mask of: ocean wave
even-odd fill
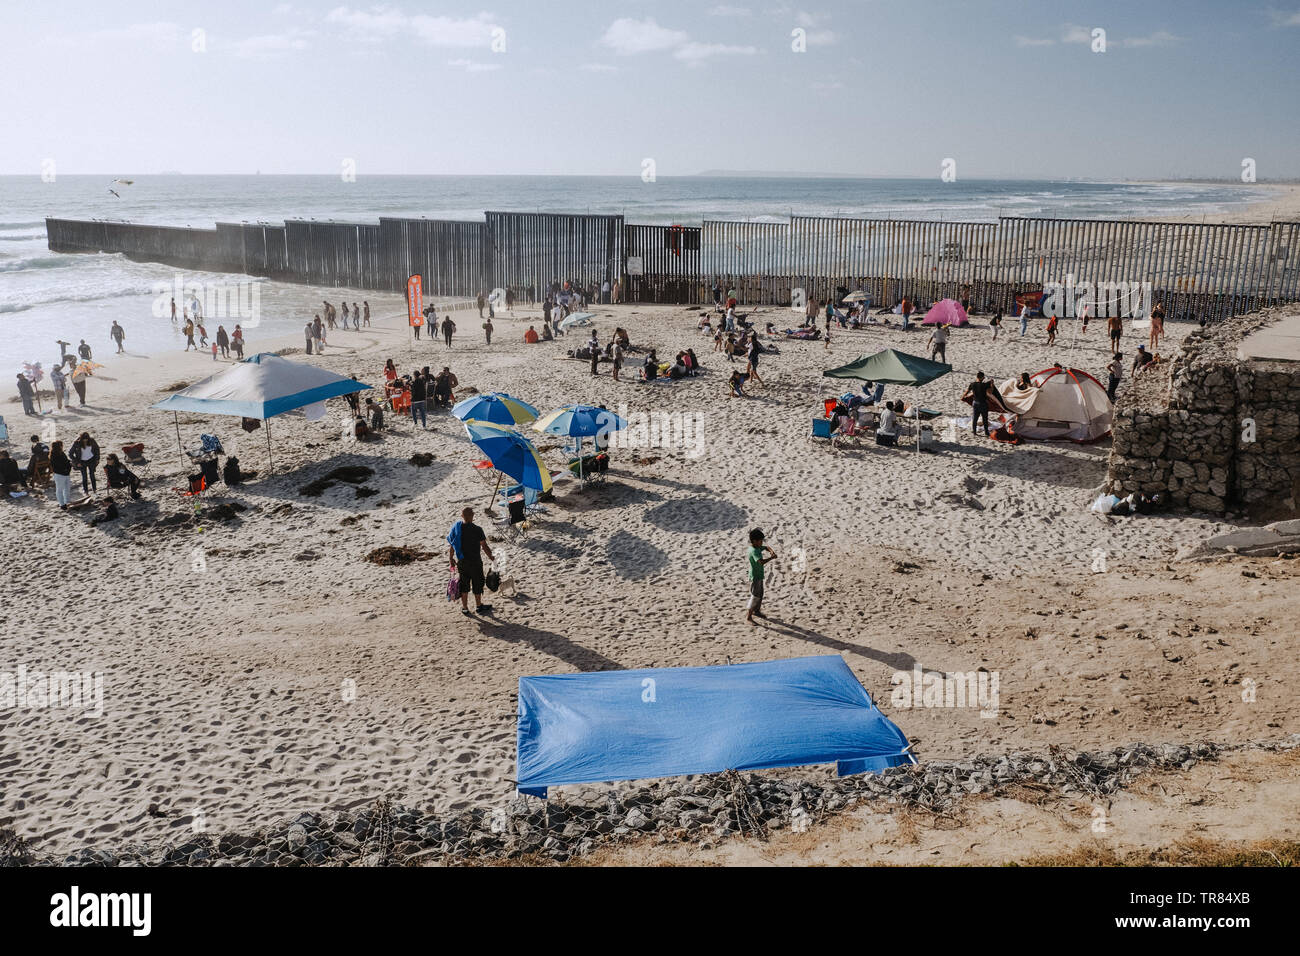
[[[36,221],[10,222],[0,222],[0,231],[8,231],[16,229],[30,229],[40,227],[43,231],[46,225],[45,220],[38,220]]]
[[[0,261],[0,273],[11,272],[20,272],[29,270],[66,268],[78,265],[75,261],[67,257],[44,257],[33,259],[19,259],[15,261]]]

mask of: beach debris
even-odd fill
[[[400,566],[420,561],[428,560],[437,556],[433,553],[404,546],[396,546],[388,545],[374,549],[366,555],[365,560],[383,566]]]
[[[379,493],[378,489],[376,489],[364,486],[358,486],[355,490],[355,496],[357,499],[361,499],[369,497]]]
[[[424,453],[416,453],[411,456],[409,460],[411,464],[420,467],[427,467],[431,465],[435,456],[431,453]]]
[[[178,381],[157,389],[158,392],[175,392],[187,388],[191,383],[187,381]]]
[[[368,466],[350,465],[336,468],[325,475],[299,488],[297,493],[302,496],[318,497],[326,490],[338,482],[359,485],[374,474],[374,470]]]
[[[308,812],[263,829],[216,837],[198,836],[184,844],[81,849],[61,859],[37,857],[11,830],[0,829],[0,864],[95,866],[140,865],[331,866],[519,861],[555,864],[580,857],[598,848],[635,840],[706,847],[734,837],[763,837],[777,829],[800,833],[836,814],[869,805],[913,815],[947,829],[960,824],[961,800],[986,794],[1042,805],[1053,799],[1106,800],[1149,771],[1186,771],[1234,751],[1291,752],[1300,746],[1300,733],[1267,742],[1228,745],[1204,742],[1181,744],[1130,744],[1107,751],[1081,753],[1053,745],[1044,752],[1015,752],[894,767],[875,773],[816,780],[731,771],[613,789],[607,785],[565,789],[545,801],[516,797],[489,807],[472,807],[441,814],[380,799],[366,808],[332,816]]]

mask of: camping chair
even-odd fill
[[[859,438],[865,430],[860,426],[856,416],[852,414],[841,417],[839,430],[832,436],[831,443],[833,448],[854,447],[861,447]]]
[[[607,475],[609,458],[607,454],[603,453],[585,455],[569,459],[567,466],[569,472],[582,481],[584,486],[603,482]]]
[[[505,538],[513,542],[519,541],[525,536],[528,529],[526,500],[524,494],[520,493],[506,498],[507,511],[506,515],[493,521],[493,525],[502,532]]]
[[[537,489],[525,488],[521,485],[516,484],[508,487],[499,492],[509,508],[514,499],[521,501],[523,506],[525,516],[547,513],[547,509],[539,501],[540,493]]]
[[[831,420],[828,418],[820,418],[814,417],[812,420],[812,428],[810,440],[821,439],[832,440]]]
[[[8,427],[4,420],[3,416],[0,416],[0,443],[3,443],[4,448],[9,449],[9,432]]]
[[[123,464],[138,475],[142,483],[147,480],[151,461],[144,456],[144,443],[137,443],[128,445],[120,446],[123,453]]]

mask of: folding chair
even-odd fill
[[[500,530],[507,539],[513,542],[521,540],[525,535],[528,529],[527,518],[527,508],[524,495],[520,493],[506,498],[507,514],[503,517],[493,520],[494,527]]]
[[[822,439],[832,440],[832,436],[831,419],[814,417],[812,420],[812,428],[809,440]]]
[[[151,464],[150,460],[144,456],[144,443],[137,443],[121,446],[124,462],[127,468],[137,473],[143,484],[148,478],[148,474]]]

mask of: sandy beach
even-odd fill
[[[265,432],[244,435],[236,420],[180,416],[183,443],[213,432],[257,479],[194,504],[171,490],[190,469],[177,453],[173,416],[147,406],[220,368],[206,353],[109,356],[90,384],[90,405],[46,416],[67,442],[88,428],[106,452],[142,440],[153,463],[142,500],[122,503],[120,519],[90,527],[91,512],[64,513],[38,496],[4,508],[11,571],[0,659],[9,667],[103,672],[103,715],[44,709],[7,712],[0,721],[5,776],[0,813],[41,852],[177,838],[201,818],[212,832],[269,823],[300,811],[361,807],[380,795],[442,810],[498,804],[513,795],[516,679],[522,675],[633,667],[699,665],[838,652],[925,759],[1037,746],[1113,746],[1128,740],[1267,739],[1295,730],[1294,562],[1185,563],[1177,555],[1230,523],[1191,515],[1109,519],[1088,513],[1106,470],[1107,445],[997,444],[957,430],[932,453],[872,446],[835,451],[807,437],[821,398],[837,393],[820,372],[886,346],[923,353],[926,331],[834,331],[831,344],[778,340],[750,400],[726,398],[727,359],[696,331],[696,308],[598,306],[596,325],[604,342],[618,325],[663,357],[692,346],[706,368],[699,377],[659,386],[616,381],[565,355],[586,333],[532,346],[522,339],[537,310],[498,316],[492,346],[485,346],[476,313],[460,312],[454,347],[407,339],[400,299],[368,293],[375,327],[332,334],[324,356],[287,355],[380,385],[385,358],[401,369],[450,366],[466,390],[507,391],[545,410],[571,401],[699,416],[702,440],[696,448],[616,448],[608,483],[585,489],[557,481],[556,497],[520,542],[494,541],[513,586],[494,597],[494,616],[466,618],[446,598],[446,532],[464,505],[483,506],[490,497],[460,423],[438,411],[425,430],[396,418],[378,442],[345,440],[341,399],[319,423],[286,416],[271,423],[275,473],[268,476]],[[1022,341],[1009,322],[995,343],[984,319],[953,333],[947,356],[957,371],[920,392],[921,404],[958,416],[957,397],[978,368],[998,380],[1059,362],[1102,376],[1109,352],[1100,327],[1047,349],[1041,319]],[[914,668],[1000,672],[1002,713],[991,721],[968,709],[890,710],[890,675]],[[770,566],[769,620],[754,628],[744,623],[746,531],[761,525],[781,559]],[[343,464],[373,468],[361,491],[341,481],[314,498],[299,489]],[[392,568],[364,560],[386,544],[432,552],[432,559]],[[302,286],[273,300],[274,307],[302,311],[339,292]],[[4,411],[23,462],[29,423],[15,403]],[[798,324],[787,309],[756,311],[757,323]],[[1258,703],[1243,704],[1237,684],[1247,674],[1258,681]],[[302,342],[250,340],[250,351],[301,348]],[[555,441],[538,441],[553,463]],[[1170,322],[1172,341],[1188,329]]]

